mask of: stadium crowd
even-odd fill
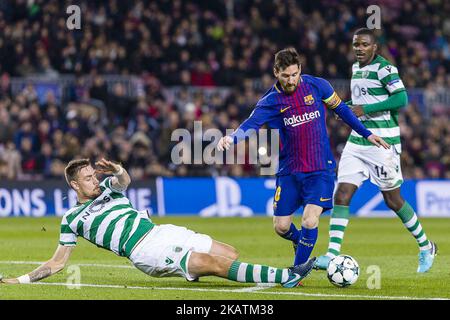
[[[55,0],[13,1],[0,1],[0,179],[24,179],[61,178],[66,163],[74,156],[97,158],[104,156],[122,162],[135,179],[156,176],[217,175],[250,176],[259,174],[254,165],[205,166],[199,165],[173,165],[170,155],[175,142],[170,141],[171,132],[178,128],[192,129],[194,120],[201,120],[204,128],[234,128],[248,116],[259,97],[273,82],[272,69],[273,53],[287,45],[295,46],[302,55],[302,72],[330,79],[348,79],[353,58],[351,47],[352,31],[366,24],[368,3],[345,1],[271,1],[257,0],[188,2],[179,0],[137,1],[78,1],[82,14],[82,29],[70,31],[66,28],[66,7],[72,3]],[[429,95],[446,91],[450,84],[450,2],[436,0],[394,1],[382,1],[383,33],[379,35],[381,54],[397,65],[406,88],[424,88]],[[450,178],[450,138],[448,124],[450,108],[445,105],[425,113],[416,102],[411,102],[401,115],[403,173],[406,178]],[[66,74],[75,74],[78,80],[71,87],[69,98],[62,101],[50,92],[41,100],[32,84],[28,85],[18,94],[11,94],[11,77],[37,75],[54,78]],[[103,75],[138,75],[144,84],[144,91],[136,97],[129,96],[121,83],[109,89]],[[224,99],[219,94],[208,97],[200,93],[190,95],[186,88],[173,100],[162,93],[170,86],[214,88],[229,87],[232,91]],[[350,129],[332,117],[327,118],[333,150],[338,159]],[[106,116],[93,116],[95,110],[82,107],[93,99],[100,101],[106,106]],[[348,92],[341,92],[342,98],[349,98]]]

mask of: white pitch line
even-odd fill
[[[233,292],[253,292],[277,286],[277,284],[273,283],[257,283],[256,286],[252,287],[247,287],[240,289],[233,289]]]
[[[98,264],[86,264],[82,263],[78,264],[77,263],[73,263],[69,265],[73,265],[89,267],[94,267],[113,268],[121,268],[130,269],[134,269],[136,268],[130,265],[118,265]],[[0,264],[13,264],[36,265],[40,265],[44,263],[45,262],[31,261],[0,261]]]
[[[359,295],[329,294],[314,293],[294,292],[274,292],[254,290],[252,291],[243,291],[240,289],[216,289],[194,288],[161,287],[147,287],[135,286],[113,285],[82,284],[53,283],[37,282],[30,285],[66,286],[67,287],[71,286],[78,287],[109,288],[126,289],[149,290],[160,290],[183,291],[213,292],[242,293],[249,293],[271,295],[292,295],[312,297],[346,298],[365,299],[401,300],[450,300],[447,298],[442,298],[438,297],[432,298],[426,298],[402,296],[381,296]],[[260,287],[253,287],[248,289],[251,289],[258,288]]]
[[[257,284],[257,286],[253,287],[247,287],[239,289],[233,289],[233,292],[250,292],[262,290],[271,287],[275,286],[277,284],[273,284],[259,283],[261,284]],[[132,266],[122,265],[117,265],[97,264],[71,264],[73,265],[91,267],[117,268],[121,268],[134,269],[136,268]],[[35,265],[40,265],[44,262],[30,261],[0,261],[0,264],[14,264]]]
[[[246,287],[238,289],[215,289],[193,288],[160,287],[151,287],[110,285],[104,284],[100,285],[92,284],[72,284],[62,283],[39,282],[31,284],[33,285],[66,286],[75,286],[101,288],[135,289],[138,290],[172,290],[189,291],[212,292],[246,293],[274,295],[292,295],[314,297],[346,298],[365,299],[401,300],[450,300],[449,298],[435,297],[426,297],[422,298],[418,297],[400,296],[357,295],[335,294],[310,293],[300,292],[283,292],[261,291],[261,290],[276,286],[276,284],[258,284],[254,287]],[[80,266],[120,268],[125,268],[134,269],[134,266],[120,265],[94,264],[73,264]],[[0,261],[0,264],[26,264],[39,265],[44,262],[30,261]]]

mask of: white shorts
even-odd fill
[[[352,143],[347,142],[342,154],[339,164],[338,171],[338,183],[349,183],[360,187],[363,182],[369,178],[372,183],[378,186],[381,191],[387,191],[397,189],[403,182],[400,160],[400,155],[393,146],[387,150],[381,147],[371,146],[358,146]]]
[[[197,233],[184,227],[181,227],[169,224],[163,225],[156,225],[137,246],[130,255],[130,259],[136,268],[153,277],[161,277],[182,276],[189,280],[196,279],[190,275],[188,269],[188,264],[191,252],[209,253],[212,245],[212,238],[207,235]]]

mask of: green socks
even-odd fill
[[[344,234],[346,228],[349,220],[349,206],[345,206],[335,205],[330,219],[329,239],[329,243],[328,250],[326,255],[332,258],[340,254],[341,247]]]
[[[328,250],[326,255],[332,258],[340,254],[342,242],[344,237],[344,233],[348,223],[349,211],[349,207],[336,205],[333,210],[330,221],[329,242]],[[413,235],[417,242],[420,250],[427,250],[431,249],[431,245],[421,225],[415,212],[408,202],[405,202],[401,209],[396,213],[410,233]]]
[[[283,283],[287,281],[289,277],[288,269],[275,268],[268,266],[254,264],[254,265],[237,261],[234,261],[231,266],[228,273],[228,279],[234,281],[250,283]]]
[[[402,221],[404,225],[414,237],[418,243],[420,251],[427,250],[431,249],[431,245],[427,238],[426,234],[424,232],[416,214],[413,209],[406,200],[401,209],[397,213],[398,216]]]

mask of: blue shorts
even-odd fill
[[[276,186],[277,186],[274,198],[274,216],[287,216],[292,214],[300,207],[309,204],[314,204],[324,208],[323,213],[333,207],[333,195],[335,183],[335,172],[332,170],[323,170],[307,173],[296,173],[280,176],[277,177]]]

